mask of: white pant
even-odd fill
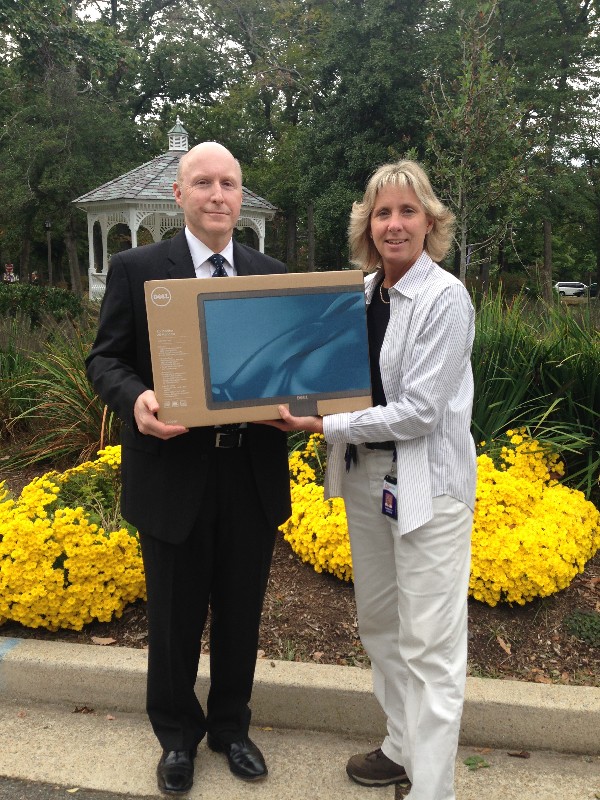
[[[454,800],[454,769],[465,688],[467,652],[467,598],[470,567],[470,539],[473,513],[466,505],[446,495],[433,499],[434,517],[430,522],[402,536],[398,534],[395,521],[381,513],[383,476],[391,469],[392,455],[389,451],[371,450],[358,446],[358,461],[345,476],[343,489],[353,558],[354,580],[360,637],[372,663],[374,692],[387,717],[388,734],[382,745],[383,752],[396,763],[403,765],[412,783],[410,800]]]

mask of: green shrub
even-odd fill
[[[60,321],[68,317],[77,319],[83,315],[85,307],[85,301],[68,290],[59,288],[25,284],[0,284],[0,316],[15,316],[19,314],[28,319],[30,327],[34,328],[39,325],[47,318]]]

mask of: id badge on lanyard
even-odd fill
[[[392,465],[389,473],[385,475],[383,482],[382,499],[382,503],[381,510],[383,514],[393,519],[397,520],[397,486],[396,451],[394,450]]]

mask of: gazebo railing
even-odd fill
[[[88,272],[89,278],[89,300],[102,301],[105,291],[107,275],[106,273],[100,273],[90,268]]]

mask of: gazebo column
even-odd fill
[[[108,227],[108,220],[107,215],[100,215],[92,216],[88,214],[88,231],[89,265],[88,278],[89,289],[88,293],[90,299],[100,301],[104,294],[108,269],[108,256],[107,249]],[[102,241],[102,271],[98,273],[95,266],[94,239],[94,225],[97,220],[100,224]]]
[[[258,217],[253,217],[252,219],[253,225],[250,227],[253,227],[258,237],[259,248],[259,252],[264,253],[265,236],[265,222],[264,218]]]
[[[136,210],[135,208],[129,208],[129,225],[131,236],[131,244],[132,248],[137,248],[137,236],[138,224]]]
[[[94,225],[98,217],[87,213],[88,240],[89,261],[88,278],[88,295],[90,300],[100,300],[103,296],[105,285],[103,280],[98,278],[95,265],[94,241],[93,237],[94,231]]]
[[[89,269],[90,273],[95,271],[95,259],[93,239],[94,223],[95,225],[96,217],[92,217],[88,212],[87,217],[88,243],[89,263]]]
[[[108,233],[109,229],[108,224],[108,216],[104,214],[98,217],[101,229],[102,253],[102,273],[107,275],[108,269]]]

